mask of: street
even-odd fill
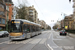
[[[51,30],[47,30],[49,31],[43,31],[42,34],[39,35],[31,38],[29,39],[21,40],[17,41],[13,41],[9,40],[9,38],[8,37],[2,38],[0,38],[0,50],[75,50],[75,38],[71,37],[67,36],[69,35],[65,36],[61,36],[60,37],[59,32]]]

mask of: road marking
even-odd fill
[[[53,50],[53,48],[49,46],[51,45],[47,44],[50,49]]]
[[[56,47],[60,47],[55,43],[54,43],[53,38],[53,33],[52,36],[52,42],[56,45]],[[62,50],[62,48],[58,48],[61,50]]]
[[[47,39],[42,39],[39,44],[44,44],[45,43]]]
[[[48,39],[50,39],[51,34],[50,34]]]

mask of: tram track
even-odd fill
[[[43,37],[47,35],[48,34],[44,34],[43,32],[43,36],[39,35],[34,38],[29,38],[31,39],[33,39],[29,41],[24,44],[20,45],[18,47],[17,46],[15,50],[17,50],[17,48],[19,48],[28,43],[32,41],[40,36],[43,38]],[[9,45],[8,43],[5,47],[1,47],[0,49],[5,48],[12,46],[12,44]],[[39,41],[40,42],[42,39]],[[26,41],[25,39],[24,41]],[[29,39],[28,38],[28,40],[29,40]],[[15,43],[15,45],[16,45],[16,44]],[[36,43],[36,45],[37,45],[37,44]]]
[[[43,34],[42,39],[36,44],[35,44],[31,50],[43,39],[43,36],[45,36],[45,34]],[[14,50],[18,50],[18,48],[22,47],[23,46],[25,45],[20,46],[20,47],[19,47]],[[38,37],[37,35],[36,39]],[[34,39],[33,38],[33,40],[34,40]],[[28,41],[28,43],[29,43],[29,42]]]

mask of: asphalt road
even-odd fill
[[[54,31],[50,30],[46,31],[43,31],[42,34],[39,35],[29,39],[17,41],[13,41],[9,40],[9,38],[8,37],[2,38],[0,38],[0,50],[75,50],[75,38],[74,38],[67,36],[61,36],[60,37],[59,32]]]

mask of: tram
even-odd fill
[[[30,38],[36,35],[42,34],[41,33],[41,25],[33,22],[27,21],[29,20],[19,19],[13,19],[11,20],[11,24],[10,28],[11,26],[10,30],[11,30],[9,34],[9,38],[12,40],[17,40],[21,39]]]

